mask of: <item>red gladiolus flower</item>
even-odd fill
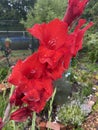
[[[19,106],[20,108],[13,113],[11,115],[11,119],[17,121],[24,121],[29,117],[31,117],[31,112],[35,111],[36,112],[38,113],[43,110],[44,107],[46,103],[50,98],[52,96],[53,90],[52,82],[57,79],[62,77],[62,75],[68,68],[72,57],[74,57],[82,47],[83,37],[87,29],[89,29],[93,24],[91,21],[86,27],[82,28],[82,27],[85,23],[87,21],[83,19],[79,20],[79,22],[74,31],[70,33],[68,31],[68,25],[70,25],[75,19],[81,15],[88,1],[89,0],[69,0],[69,5],[63,21],[56,19],[53,20],[48,23],[39,24],[35,24],[32,28],[28,29],[31,35],[32,35],[39,39],[40,45],[38,51],[33,54],[27,58],[23,61],[18,61],[16,65],[15,65],[9,78],[8,81],[16,86],[14,91],[10,99],[11,106],[12,105]]]
[[[39,62],[39,57],[38,53],[34,53],[34,54],[28,57],[28,58],[23,61],[18,61],[14,68],[13,69],[12,74],[9,76],[8,81],[13,84],[17,86],[25,85],[28,81],[30,79],[36,78],[40,78],[42,75],[44,71],[45,67],[45,65]]]
[[[15,111],[15,112],[11,114],[11,119],[17,121],[25,121],[28,116],[30,116],[30,115],[32,111],[36,111],[38,113],[43,110],[44,107],[46,103],[52,95],[53,91],[52,82],[52,80],[48,79],[42,79],[41,81],[36,80],[28,82],[28,83],[26,87],[22,86],[21,87],[17,87],[12,96],[10,99],[10,103],[13,104],[15,104],[17,106],[22,106],[23,103],[27,104],[27,107],[25,108],[19,109]]]
[[[18,61],[18,62],[14,68],[13,69],[12,73],[9,78],[8,80],[13,84],[17,86],[16,87],[15,90],[10,99],[10,102],[12,105],[15,104],[15,106],[19,106],[21,107],[24,103],[28,105],[30,109],[36,111],[36,112],[40,112],[44,107],[46,102],[52,95],[53,90],[52,85],[52,81],[49,77],[49,79],[43,78],[45,66],[47,65],[40,63],[38,59],[39,57],[38,53],[36,53],[34,54],[26,59],[27,60],[22,61]],[[16,112],[15,115],[17,114]],[[37,105],[38,104],[40,105]]]
[[[57,79],[58,77],[60,78],[62,74],[60,73],[64,72],[63,61],[63,59],[61,62],[61,60],[64,56],[65,54],[66,56],[70,54],[69,59],[68,58],[66,65],[67,63],[67,67],[64,68],[68,68],[68,66],[70,62],[72,55],[70,50],[73,45],[72,41],[73,37],[71,37],[68,33],[68,28],[67,24],[62,21],[58,19],[55,19],[53,20],[49,23],[45,24],[36,24],[30,29],[27,30],[34,36],[40,40],[40,46],[38,50],[39,57],[39,61],[43,64],[47,63],[47,66],[46,71],[51,72],[49,73],[54,74],[50,76],[54,78],[52,79]],[[60,61],[61,66],[59,64]],[[59,67],[59,68],[57,67],[58,65]],[[67,52],[67,54],[65,53]],[[56,75],[57,73],[57,77]],[[61,68],[61,71],[60,69]]]
[[[89,0],[69,0],[68,5],[68,6],[67,10],[63,19],[64,22],[68,23],[69,27],[71,25],[73,21],[77,19],[79,17],[80,17],[84,10],[84,9],[87,4]]]
[[[81,29],[82,25],[87,21],[81,19],[74,32],[73,32],[69,34],[68,32],[68,28],[67,24],[66,24],[62,21],[58,19],[55,19],[50,22],[51,23],[43,24],[36,24],[30,29],[27,30],[34,36],[40,40],[40,46],[38,50],[39,57],[39,61],[43,64],[47,63],[46,71],[49,76],[54,80],[61,77],[61,76],[64,71],[64,70],[68,69],[70,62],[71,58],[74,56],[76,56],[77,52],[81,49],[82,45],[83,37],[86,30],[92,26],[92,23],[91,23],[83,29]],[[61,60],[62,59],[64,60]]]

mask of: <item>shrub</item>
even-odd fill
[[[80,68],[75,67],[74,68],[70,68],[72,69],[69,77],[68,78],[72,83],[72,84],[76,83],[78,87],[79,92],[80,90],[80,95],[83,97],[87,97],[88,96],[92,93],[93,79],[92,72],[91,72],[88,70],[78,69]]]
[[[85,43],[87,44],[84,44],[84,47],[87,52],[88,57],[91,62],[94,63],[98,61],[98,32],[94,34],[90,34],[86,35],[86,38]]]
[[[66,104],[68,105],[63,105],[59,110],[57,115],[59,120],[65,125],[74,125],[76,127],[80,126],[84,120],[85,118],[84,114],[79,105],[77,104],[68,104],[70,105]]]

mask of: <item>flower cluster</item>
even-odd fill
[[[87,29],[91,27],[93,23],[91,22],[83,28],[83,26],[86,22],[86,20],[82,19],[79,20],[78,24],[75,28],[73,32],[69,33],[69,22],[63,20],[55,19],[49,22],[50,23],[35,24],[32,28],[28,29],[29,33],[38,39],[40,44],[37,52],[36,52],[23,61],[19,60],[15,66],[14,67],[12,73],[9,77],[8,81],[13,84],[15,85],[15,89],[10,99],[11,106],[12,105],[19,106],[19,109],[12,113],[11,115],[11,119],[17,121],[25,121],[27,118],[33,116],[31,115],[32,111],[36,111],[38,113],[43,110],[44,107],[46,103],[50,98],[52,96],[53,90],[53,81],[57,79],[62,77],[63,72],[67,70],[69,66],[72,57],[76,56],[77,52],[82,48],[83,36]],[[83,2],[81,9],[82,11],[86,2],[85,2]],[[74,4],[73,0],[69,0],[69,3]],[[72,4],[70,7],[72,6],[72,10],[73,8]],[[75,4],[79,4],[78,2]],[[80,5],[82,2],[81,0]]]

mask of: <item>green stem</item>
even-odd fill
[[[5,102],[5,100],[6,90],[4,90],[3,93],[3,98]]]
[[[14,90],[14,85],[12,85],[10,92],[9,99],[12,95]],[[16,129],[15,121],[12,121],[13,126],[13,130],[17,130]]]
[[[12,122],[13,126],[13,130],[16,130],[15,122],[13,120]]]
[[[14,88],[13,84],[10,91],[10,93],[9,97],[11,97],[13,93],[14,89]]]
[[[48,118],[50,123],[51,122],[51,118],[52,108],[53,103],[56,92],[56,88],[55,88],[50,102],[50,109],[48,113]],[[49,128],[47,129],[49,130]]]
[[[35,127],[36,123],[35,125],[36,119],[36,112],[33,112],[33,117],[32,122],[32,126],[31,130],[35,130]]]
[[[9,102],[4,113],[3,122],[6,122],[9,120],[10,110],[11,112],[11,106]],[[13,92],[14,88],[14,86],[12,86],[10,91],[9,98],[10,98]],[[4,95],[3,94],[3,96],[4,96]],[[5,123],[5,124],[6,124],[7,123]]]

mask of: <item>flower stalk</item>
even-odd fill
[[[55,88],[50,102],[50,108],[48,112],[48,118],[50,123],[51,121],[51,116],[53,106],[52,108],[53,104],[53,103],[55,96],[56,92],[56,88]],[[49,127],[48,130],[50,130]]]
[[[10,116],[11,106],[9,102],[4,113],[3,121],[4,123],[3,128],[4,126],[8,121]],[[14,86],[12,85],[9,96],[9,99],[11,97],[14,90]],[[13,127],[15,128],[15,123],[13,123]],[[4,95],[5,95],[5,94],[4,93]],[[13,122],[14,122],[14,121],[13,120]]]
[[[32,126],[31,130],[35,130],[36,122],[36,112],[33,112],[33,117],[32,122]]]

